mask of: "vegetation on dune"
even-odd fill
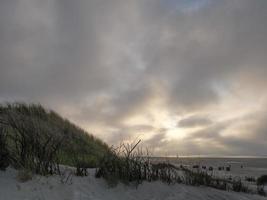
[[[99,167],[96,172],[96,177],[98,178],[103,177],[111,186],[116,184],[120,181],[127,184],[134,182],[138,185],[144,180],[152,179],[153,178],[148,176],[152,175],[150,172],[150,163],[149,156],[144,156],[141,150],[134,150],[140,142],[139,140],[136,144],[123,144],[116,148],[112,148],[110,152],[104,157]]]
[[[86,175],[86,173],[82,170],[89,167],[95,167],[98,165],[101,158],[109,149],[105,143],[91,135],[67,120],[61,117],[53,111],[44,109],[41,105],[19,103],[0,105],[0,169],[5,169],[9,164],[19,169],[26,169],[42,175],[51,174],[59,172],[59,164],[66,164],[77,168],[77,175]]]
[[[260,176],[257,180],[257,185],[266,185],[267,183],[267,175],[264,175]]]
[[[260,176],[257,180],[257,187],[258,193],[265,196],[266,194],[265,189],[264,191],[264,187],[267,183],[267,175],[264,175]]]
[[[3,130],[3,127],[0,127],[0,170],[4,170],[8,165],[8,158],[9,156],[7,148],[7,139],[6,135]]]

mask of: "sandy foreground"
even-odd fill
[[[83,177],[83,178],[74,176],[65,183],[61,183],[62,177],[58,176],[44,177],[36,176],[30,181],[23,183],[17,181],[16,179],[17,171],[9,168],[4,172],[0,170],[0,200],[88,200],[92,199],[97,200],[126,200],[130,199],[147,200],[184,200],[182,199],[191,200],[262,200],[266,200],[267,198],[256,195],[251,195],[247,194],[223,191],[204,187],[193,187],[180,184],[169,185],[159,182],[153,182],[151,183],[145,182],[136,188],[132,186],[125,186],[121,184],[115,187],[110,188],[104,180],[94,178],[94,170],[90,170],[88,177]]]

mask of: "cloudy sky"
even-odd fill
[[[0,0],[0,102],[13,101],[38,102],[58,112],[110,144],[116,144],[122,141],[131,141],[141,138],[144,146],[151,149],[154,155],[251,155],[267,155],[267,0],[91,0]]]

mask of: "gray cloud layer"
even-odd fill
[[[22,100],[28,102],[39,102],[58,111],[109,142],[113,143],[122,139],[134,139],[142,133],[146,139],[145,144],[156,149],[156,153],[209,154],[258,155],[267,154],[266,143],[261,141],[266,138],[266,112],[264,108],[267,104],[266,78],[267,74],[267,38],[267,0],[226,0],[216,1],[202,0],[184,1],[162,0],[138,0],[132,1],[116,0],[108,1],[102,0],[78,1],[64,0],[5,0],[0,2],[0,101],[12,100]],[[186,137],[182,140],[170,139],[168,132],[169,128],[155,126],[154,122],[157,117],[148,111],[155,107],[154,100],[160,100],[159,110],[165,110],[170,118],[181,117],[185,120],[178,122],[178,128],[203,126],[201,130],[186,133]],[[152,124],[140,124],[130,125],[124,122],[136,115],[145,117]],[[202,116],[208,115],[209,119],[194,118],[190,119],[187,115]],[[237,114],[244,109],[251,117],[242,117],[243,113]],[[206,149],[205,144],[209,144],[210,148]],[[235,105],[240,105],[237,109]]]

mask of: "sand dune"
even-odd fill
[[[88,200],[92,199],[97,200],[116,200],[123,199],[154,200],[161,200],[166,199],[170,200],[174,199],[199,200],[256,200],[267,199],[266,198],[255,195],[222,191],[210,188],[202,187],[194,187],[176,184],[177,185],[169,185],[158,182],[149,183],[145,182],[137,188],[133,186],[127,186],[120,184],[118,186],[110,188],[104,180],[94,178],[94,170],[90,170],[90,176],[82,178],[73,176],[71,181],[65,184],[61,184],[61,177],[57,176],[47,177],[42,177],[36,176],[31,180],[22,184],[16,180],[17,171],[9,168],[4,172],[0,171],[0,200]]]

